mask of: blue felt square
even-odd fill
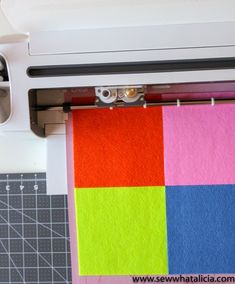
[[[220,273],[235,273],[235,185],[213,185],[211,186],[175,186],[166,188],[167,206],[168,253],[169,274],[187,274]]]

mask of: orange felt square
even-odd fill
[[[162,109],[159,107],[145,109],[141,108],[116,109],[112,110],[107,109],[87,110],[73,111],[73,121],[74,165],[75,187],[85,188],[90,187],[149,186],[160,186],[164,185],[163,135]]]

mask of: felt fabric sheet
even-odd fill
[[[192,185],[235,184],[235,173],[234,175],[235,166],[235,105],[230,105],[204,106],[192,106],[177,108],[165,107],[163,111],[164,145],[165,185]]]
[[[166,228],[165,188],[161,187],[128,187],[126,188],[117,188],[75,189],[75,195],[77,214],[77,219],[80,225],[78,231],[79,248],[78,252],[80,264],[80,275],[102,275],[157,274],[165,274],[168,272],[167,257],[167,251]],[[157,206],[158,210],[154,210]]]
[[[164,185],[163,136],[162,112],[161,108],[152,108],[145,111],[133,108],[131,109],[120,109],[113,111],[106,109],[80,111],[73,113],[74,127],[74,165],[75,185],[80,188],[93,187],[146,186],[151,186]]]
[[[174,274],[183,274],[231,273],[235,273],[235,185],[214,185],[209,186],[183,186],[167,187],[166,191],[167,197],[167,212],[168,234],[168,247],[169,273]]]
[[[120,276],[129,275],[180,273],[235,273],[235,245],[234,230],[235,216],[232,204],[235,197],[234,179],[235,155],[235,105],[224,105],[222,106],[208,106],[152,108],[144,109],[87,110],[74,112],[70,121],[70,141],[73,140],[71,169],[73,173],[73,190],[69,191],[71,233],[73,252],[73,263],[74,283],[131,283],[130,278]],[[113,277],[102,277],[115,274],[117,278]],[[80,275],[90,275],[85,278]]]

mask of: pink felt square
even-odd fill
[[[235,184],[235,178],[234,168],[235,164],[235,105],[199,106],[165,107],[163,111],[164,134],[165,182],[166,185],[196,185],[219,184]]]

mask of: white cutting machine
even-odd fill
[[[61,194],[67,192],[65,129],[65,122],[69,111],[73,109],[105,107],[145,107],[159,105],[210,104],[234,102],[233,93],[235,89],[235,0],[115,0],[1,0],[0,16],[0,172],[47,172],[49,194]]]

